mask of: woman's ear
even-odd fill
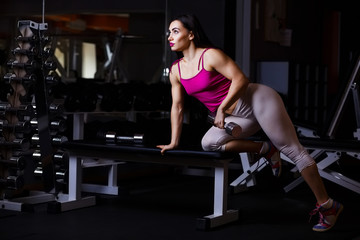
[[[189,34],[189,40],[193,40],[194,39],[194,35],[192,31],[190,31]]]

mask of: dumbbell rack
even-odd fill
[[[52,60],[53,52],[50,47],[51,39],[44,34],[47,29],[47,23],[38,23],[28,20],[18,21],[18,28],[21,34],[16,40],[19,46],[12,51],[14,58],[7,63],[12,72],[5,75],[4,79],[11,87],[12,91],[8,94],[7,103],[1,103],[2,109],[1,117],[2,121],[1,131],[3,136],[0,142],[0,148],[3,162],[10,162],[16,156],[27,156],[27,168],[19,169],[19,163],[16,172],[19,178],[24,177],[24,181],[14,181],[14,175],[6,180],[13,184],[10,191],[6,188],[7,194],[3,194],[3,198],[0,202],[1,208],[11,210],[22,211],[27,206],[40,203],[55,202],[60,204],[60,211],[68,210],[95,204],[95,198],[82,199],[78,194],[74,195],[72,190],[73,186],[69,187],[69,194],[64,194],[57,183],[57,166],[54,162],[55,156],[59,156],[59,142],[66,141],[66,137],[56,135],[59,131],[61,121],[50,120],[63,112],[61,106],[54,103],[48,104],[50,100],[49,93],[49,86],[57,81],[56,64]],[[78,166],[69,166],[65,156],[61,163],[71,172]],[[25,109],[33,109],[34,115],[26,114],[20,118],[24,106],[29,106]],[[26,134],[24,130],[24,120],[27,127],[29,121],[33,130],[31,134]],[[35,181],[37,175],[41,177],[41,184]],[[3,175],[7,173],[3,168],[4,164],[0,164]],[[57,126],[57,132],[52,129],[53,125]],[[23,128],[15,127],[19,125]],[[36,133],[31,136],[35,130]]]

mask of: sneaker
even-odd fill
[[[318,213],[319,213],[319,222],[313,228],[314,231],[320,232],[324,232],[329,230],[334,226],[337,219],[339,215],[342,211],[343,209],[343,205],[331,199],[332,203],[333,202],[331,207],[327,209],[318,204],[316,204],[316,208],[312,211],[310,213],[310,221],[312,216]]]
[[[263,157],[268,161],[272,169],[273,175],[276,177],[280,177],[282,168],[280,153],[273,144],[269,141],[265,143],[269,145],[269,149],[267,153],[261,156]]]

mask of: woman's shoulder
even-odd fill
[[[218,65],[216,64],[220,61],[221,63],[225,58],[226,60],[226,55],[221,49],[217,48],[208,48],[204,53],[204,57],[205,61],[204,62],[211,66]]]
[[[180,74],[179,73],[179,68],[178,66],[179,62],[183,59],[181,58],[176,60],[171,64],[169,72],[171,77],[172,76],[175,77],[177,79],[179,79]]]
[[[170,67],[170,72],[177,71],[178,71],[178,67],[177,67],[179,63],[182,59],[182,58],[178,59],[175,59],[177,60],[173,61]]]
[[[211,47],[213,48],[208,48],[204,49],[204,54],[209,55],[222,55],[225,53],[219,48]]]

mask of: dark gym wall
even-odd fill
[[[165,13],[167,8],[169,22],[176,15],[184,13],[193,13],[197,15],[213,43],[220,48],[224,48],[224,39],[225,5],[226,1],[220,0],[195,1],[189,0],[178,1],[172,0],[148,0],[119,1],[103,0],[100,5],[98,1],[72,1],[68,0],[56,1],[51,1],[47,0],[45,3],[45,22],[46,20],[46,15],[59,14],[100,13],[130,13],[129,28],[128,34],[139,35],[144,35],[149,38],[149,42],[143,41],[123,41],[122,56],[122,63],[127,69],[130,80],[138,81],[151,82],[155,81],[161,77],[161,72],[164,48],[168,47],[165,35]],[[12,38],[17,34],[16,29],[17,20],[29,16],[42,14],[42,0],[30,1],[20,0],[15,3],[10,1],[5,1],[0,9],[0,25],[5,25],[0,27],[0,31],[5,34],[4,38]],[[176,56],[170,53],[172,59],[165,64],[169,66]],[[10,24],[5,16],[10,16],[15,17]]]
[[[290,47],[281,46],[277,43],[264,40],[264,22],[265,0],[258,0],[259,6],[259,28],[255,29],[255,4],[252,5],[252,30],[252,58],[254,61],[263,60],[270,60],[285,61],[283,60],[302,62],[313,62],[318,63],[321,46],[321,38],[322,10],[319,5],[319,1],[308,0],[296,1],[286,1],[287,8],[286,15],[286,27],[293,30],[292,42]]]
[[[263,60],[281,61],[285,60],[290,61],[313,63],[321,63],[322,59],[323,30],[324,10],[330,10],[339,11],[341,15],[341,56],[342,60],[340,65],[345,68],[350,54],[359,48],[357,42],[359,34],[354,34],[352,27],[359,23],[359,18],[354,7],[355,0],[350,1],[332,0],[295,0],[287,1],[287,27],[293,29],[292,47],[282,47],[275,43],[264,41],[262,28],[263,22],[264,0],[252,0],[253,7],[252,12],[252,25],[255,21],[254,3],[259,2],[260,8],[260,29],[256,30],[252,26],[251,45],[251,58],[252,62]],[[219,47],[225,49],[231,57],[234,46],[234,37],[230,36],[232,31],[236,32],[236,24],[231,25],[229,17],[234,18],[230,9],[236,7],[236,0],[185,0],[181,1],[173,0],[135,0],[129,1],[121,0],[115,1],[111,0],[95,1],[91,0],[85,1],[78,1],[68,0],[54,1],[46,0],[45,14],[90,13],[164,13],[167,6],[169,20],[176,15],[189,12],[194,13],[198,16],[210,38]],[[13,36],[16,30],[15,21],[11,23],[7,16],[41,15],[42,9],[42,0],[27,1],[20,0],[15,2],[11,1],[3,1],[0,10],[0,36],[8,37]]]
[[[299,1],[289,0],[286,2],[287,6],[286,17],[286,27],[292,30],[292,42],[290,47],[281,46],[277,43],[266,41],[264,39],[264,16],[265,0],[252,0],[252,7],[251,58],[253,62],[260,61],[288,61],[312,64],[327,64],[329,61],[329,57],[339,58],[339,77],[343,77],[350,62],[349,59],[360,50],[360,35],[354,32],[360,23],[360,17],[355,7],[355,0],[344,1],[338,0],[303,0]],[[259,2],[259,28],[255,29],[255,3]],[[339,26],[339,30],[336,29],[335,22],[330,22],[337,19],[330,17],[338,14]],[[337,43],[339,45],[334,47]]]
[[[45,12],[48,14],[62,14],[85,13],[106,13],[133,12],[163,12],[165,5],[165,0],[153,0],[149,1],[143,0],[134,0],[130,1],[126,0],[104,0],[100,1],[90,0],[81,0],[77,1],[73,0],[62,0],[58,1],[50,0],[45,0]],[[28,15],[40,15],[42,12],[42,6],[43,0],[34,0],[30,1],[22,0],[17,1],[2,1],[0,11],[0,15],[16,15],[20,16],[25,14]]]

